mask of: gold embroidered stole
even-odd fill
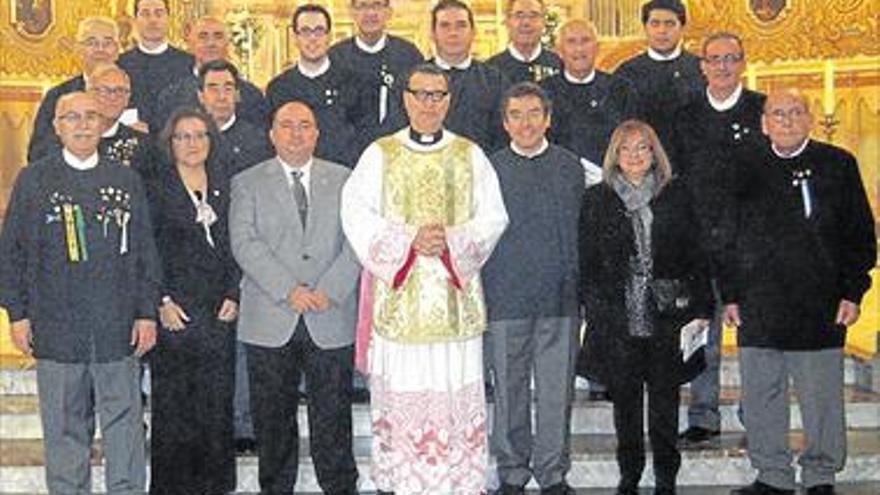
[[[485,329],[485,310],[480,280],[477,275],[464,282],[461,291],[450,282],[448,273],[438,258],[417,257],[404,283],[396,290],[382,280],[374,278],[373,326],[376,331],[385,338],[398,342],[411,343],[424,343],[463,340],[480,334]],[[417,226],[437,223],[448,226],[458,225],[469,220],[474,214],[473,194],[474,184],[471,143],[458,137],[441,149],[430,151],[417,151],[409,148],[392,136],[378,141],[383,151],[382,215]]]

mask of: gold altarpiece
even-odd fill
[[[738,33],[745,41],[748,63],[746,86],[764,91],[781,86],[799,87],[809,95],[817,120],[815,138],[830,140],[852,151],[859,159],[875,218],[880,216],[880,2],[872,0],[688,0],[687,48],[698,52],[701,38],[718,29]],[[80,72],[72,49],[78,20],[93,14],[107,15],[120,21],[126,44],[131,46],[131,0],[0,0],[0,219],[4,213],[14,177],[25,162],[26,146],[37,105],[44,90]],[[244,38],[235,62],[260,86],[297,59],[289,27],[292,10],[303,1],[241,0],[170,0],[172,39],[179,45],[186,22],[205,13],[223,19]],[[598,67],[608,70],[645,48],[638,13],[643,0],[546,0],[558,21],[578,17],[593,19],[602,35]],[[395,11],[390,31],[413,41],[427,54],[431,52],[429,12],[434,0],[391,0]],[[507,42],[503,21],[504,0],[471,0],[476,15],[477,33],[475,52],[482,59],[502,49]],[[341,39],[354,33],[347,0],[318,0],[330,9],[334,20],[334,38]],[[860,327],[868,329],[871,350],[877,349],[872,337],[880,327],[877,288],[867,298]],[[6,334],[0,335],[0,355]]]

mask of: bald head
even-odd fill
[[[213,60],[225,60],[228,56],[228,38],[225,24],[216,18],[209,16],[204,16],[194,21],[188,33],[187,40],[189,49],[195,58],[198,66]]]
[[[60,97],[55,108],[54,128],[64,148],[74,155],[81,159],[88,158],[96,152],[101,135],[102,120],[99,110],[99,105],[93,95],[85,92],[71,92]]]
[[[773,91],[769,94],[765,103],[762,118],[762,129],[777,150],[783,154],[788,154],[798,149],[809,137],[813,118],[810,112],[808,99],[797,90],[787,89]]]
[[[311,158],[317,144],[319,133],[315,116],[310,107],[301,101],[291,101],[280,107],[275,111],[270,132],[270,138],[279,157],[286,163],[292,166],[302,166]]]

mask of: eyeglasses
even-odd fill
[[[741,62],[744,58],[743,54],[731,53],[721,55],[715,55],[704,57],[702,60],[706,63],[711,66],[724,65],[732,65]]]
[[[80,42],[81,45],[91,50],[97,49],[106,50],[117,47],[118,45],[117,40],[110,38],[99,39],[91,37],[81,41]]]
[[[201,144],[209,138],[209,134],[204,131],[199,132],[191,133],[178,132],[172,135],[173,140],[177,142],[182,143],[190,144],[197,143]]]
[[[539,19],[543,17],[543,13],[539,11],[518,11],[510,13],[510,17],[518,21],[527,20],[535,20]]]
[[[324,26],[308,27],[307,26],[296,29],[296,34],[305,37],[320,37],[324,36],[328,34],[328,28]]]
[[[433,91],[427,90],[419,90],[408,88],[405,91],[413,95],[416,100],[422,103],[429,101],[437,103],[443,101],[449,94],[449,92],[445,90],[437,90]]]
[[[121,97],[129,95],[131,92],[129,88],[120,86],[120,87],[98,86],[92,88],[92,91],[103,97]]]
[[[652,147],[647,144],[642,143],[631,147],[626,145],[620,146],[619,151],[619,155],[640,156],[650,153],[652,151]]]
[[[98,112],[90,111],[83,113],[72,111],[56,117],[59,119],[73,125],[77,125],[83,122],[91,124],[96,123],[100,121],[101,116]]]
[[[374,11],[379,11],[384,9],[389,6],[389,2],[374,2],[370,3],[362,3],[354,5],[354,10],[359,12]]]
[[[801,119],[808,114],[807,110],[802,107],[795,107],[788,110],[780,109],[776,109],[769,112],[768,114],[772,120],[778,123],[782,123],[789,119],[793,121]]]

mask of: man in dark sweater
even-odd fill
[[[636,94],[629,80],[595,69],[595,62],[598,51],[598,34],[595,27],[591,22],[581,19],[575,19],[565,23],[559,30],[558,50],[564,60],[564,73],[545,80],[540,83],[554,103],[554,113],[549,137],[552,142],[570,150],[580,158],[585,171],[586,183],[590,185],[601,182],[603,159],[612,133],[617,126],[625,120],[636,116],[637,108]]]
[[[576,156],[561,147],[548,143],[545,134],[550,125],[550,99],[535,83],[521,83],[509,88],[503,99],[504,126],[511,138],[510,146],[497,152],[490,159],[497,173],[510,223],[482,272],[487,308],[488,327],[485,339],[491,341],[486,359],[495,376],[494,425],[492,435],[492,452],[496,456],[502,495],[524,494],[525,486],[533,475],[544,494],[572,494],[564,480],[569,468],[569,421],[575,363],[578,347],[579,314],[577,292],[577,252],[578,220],[583,193],[582,169]],[[536,416],[540,419],[534,437],[531,430],[531,391],[532,369],[534,373]]]
[[[507,142],[507,136],[502,126],[499,112],[501,96],[508,84],[502,73],[493,67],[473,59],[471,53],[475,32],[473,14],[469,6],[460,0],[440,0],[432,10],[432,38],[435,44],[435,55],[431,62],[448,72],[450,83],[449,90],[452,98],[444,127],[477,143],[488,154],[504,146]]]
[[[741,79],[746,66],[745,53],[740,38],[733,33],[721,32],[709,35],[703,42],[701,68],[709,83],[704,95],[679,111],[675,119],[674,143],[669,152],[674,167],[689,185],[693,195],[705,250],[709,254],[712,279],[717,279],[717,266],[722,240],[732,235],[729,215],[733,201],[729,188],[735,181],[737,158],[745,150],[755,146],[766,147],[765,138],[759,130],[765,95],[743,88]],[[721,421],[718,405],[720,388],[719,376],[721,336],[720,306],[708,333],[708,343],[704,349],[706,369],[690,383],[691,399],[688,411],[688,427],[681,435],[682,440],[692,445],[719,436]]]
[[[198,100],[215,122],[220,133],[220,147],[224,150],[218,156],[224,157],[226,168],[232,176],[249,167],[273,157],[275,152],[264,130],[243,119],[238,118],[238,111],[243,104],[239,104],[238,93],[243,82],[239,77],[238,72],[234,65],[224,60],[214,60],[201,66],[199,70],[199,79]]]
[[[405,114],[402,108],[403,79],[409,69],[425,59],[416,46],[403,38],[391,35],[386,32],[387,23],[393,13],[389,0],[350,0],[352,18],[356,25],[357,31],[355,35],[337,43],[330,48],[329,55],[331,61],[356,73],[369,88],[369,98],[367,120],[371,132],[367,137],[369,142],[385,134],[393,132],[407,125]]]
[[[191,75],[194,62],[192,55],[168,44],[168,33],[169,25],[167,0],[134,0],[134,14],[138,40],[137,46],[122,54],[119,59],[119,64],[131,77],[132,89],[131,104],[138,109],[138,119],[156,127],[156,120],[152,115],[159,93],[165,88],[180,79]],[[150,132],[155,132],[151,127]]]
[[[228,60],[228,39],[226,27],[220,20],[209,16],[205,16],[196,20],[190,28],[187,38],[189,50],[194,57],[194,64],[189,74],[161,90],[153,110],[151,128],[159,133],[170,116],[177,108],[188,106],[198,106],[199,74],[200,68],[208,62],[215,60]],[[239,79],[236,98],[242,102],[236,116],[264,130],[267,126],[268,110],[262,91],[250,82]]]
[[[627,78],[634,84],[638,95],[640,112],[644,120],[653,127],[664,146],[669,146],[672,130],[672,119],[680,108],[701,97],[705,83],[699,67],[699,58],[683,49],[681,41],[686,19],[685,7],[680,0],[651,0],[642,6],[642,19],[648,42],[647,51],[624,62],[616,69],[615,74]]]
[[[304,4],[297,8],[293,15],[292,23],[300,58],[295,66],[275,77],[268,85],[266,95],[271,113],[287,102],[296,100],[304,102],[313,110],[321,130],[315,156],[351,167],[355,164],[367,142],[372,124],[367,122],[369,118],[369,88],[347,67],[332,63],[328,55],[331,26],[330,14],[324,7],[313,4]]]
[[[54,126],[64,147],[19,172],[0,238],[0,304],[9,312],[12,342],[22,353],[36,357],[40,411],[42,420],[47,484],[50,493],[91,493],[90,454],[97,412],[102,430],[107,492],[112,493],[143,493],[145,488],[145,452],[139,357],[154,347],[156,336],[155,322],[160,271],[144,189],[136,172],[97,154],[101,122],[97,101],[89,94],[75,91],[58,99]]]
[[[48,90],[38,108],[28,146],[28,163],[34,163],[47,153],[56,150],[58,143],[53,126],[56,105],[59,98],[67,93],[85,90],[85,77],[98,63],[112,63],[117,60],[119,49],[119,30],[117,25],[112,19],[105,17],[89,17],[80,22],[77,29],[75,50],[79,56],[82,73]]]
[[[561,72],[562,61],[556,53],[543,49],[541,42],[545,26],[544,21],[546,12],[543,0],[508,0],[505,15],[505,21],[510,41],[508,48],[487,60],[487,64],[494,66],[504,74],[510,83],[529,81],[538,82]]]
[[[789,424],[789,377],[794,384],[804,427],[804,448],[798,457],[803,485],[809,495],[834,494],[835,473],[843,469],[846,455],[846,439],[843,405],[843,348],[847,328],[858,320],[860,300],[870,285],[869,271],[875,266],[877,253],[873,219],[855,158],[843,149],[808,139],[813,119],[806,98],[797,92],[782,91],[768,95],[761,123],[771,143],[744,164],[750,173],[743,175],[738,193],[737,232],[732,238],[721,283],[725,322],[737,326],[745,424],[749,459],[758,472],[755,483],[730,492],[735,495],[795,494],[795,474],[788,442]]]

